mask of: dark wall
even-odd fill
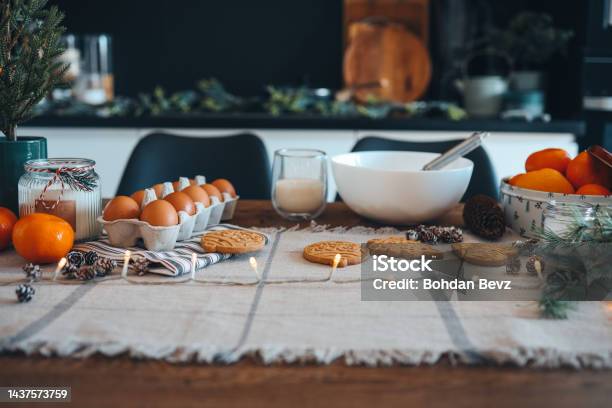
[[[243,95],[260,94],[266,84],[287,85],[305,84],[315,87],[341,88],[342,84],[342,0],[50,0],[66,13],[66,25],[69,32],[82,33],[108,32],[114,37],[114,62],[116,93],[131,96],[150,91],[158,84],[171,91],[193,88],[198,79],[217,76],[232,92]],[[457,65],[465,56],[465,52],[457,52],[450,49],[471,42],[490,26],[504,27],[513,15],[525,9],[550,13],[559,26],[576,30],[577,34],[571,44],[567,58],[556,58],[547,66],[549,111],[555,116],[571,116],[580,110],[581,88],[579,83],[587,2],[550,0],[431,0],[432,12],[430,48],[434,65],[434,76],[426,97],[433,99],[460,99],[452,84]]]
[[[114,39],[114,57],[115,87],[118,94],[131,95],[150,90],[158,84],[172,91],[192,88],[198,79],[213,76],[223,81],[230,90],[239,94],[250,95],[260,93],[265,84],[297,84],[305,82],[313,86],[337,88],[341,86],[342,42],[341,36],[342,2],[335,0],[173,0],[86,0],[52,0],[50,4],[57,4],[66,14],[65,24],[69,32],[78,33],[110,32]]]

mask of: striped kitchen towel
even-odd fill
[[[111,245],[105,235],[100,240],[76,244],[73,249],[84,252],[91,251],[95,251],[100,256],[116,260],[120,266],[123,264],[124,254],[128,248],[131,252],[133,257],[141,256],[147,259],[151,264],[149,267],[149,272],[174,277],[192,273],[192,254],[196,253],[197,257],[196,266],[196,270],[201,269],[227,259],[231,257],[231,254],[210,253],[206,253],[200,245],[201,236],[208,232],[213,231],[233,229],[234,230],[247,230],[244,228],[229,224],[219,224],[208,228],[202,233],[187,240],[178,242],[173,250],[167,251],[150,251],[139,247],[119,248]],[[257,232],[265,236],[266,244],[269,242],[269,237],[265,234],[258,231]]]

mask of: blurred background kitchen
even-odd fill
[[[331,155],[350,151],[358,140],[369,135],[424,142],[464,138],[477,129],[493,132],[486,145],[498,178],[520,172],[527,154],[545,147],[562,147],[572,154],[596,142],[612,150],[612,0],[567,1],[545,0],[420,0],[196,1],[50,1],[66,13],[63,61],[72,64],[67,73],[68,84],[56,90],[38,108],[39,115],[17,130],[20,135],[35,134],[49,138],[49,157],[66,156],[94,158],[103,181],[102,195],[114,197],[131,151],[141,138],[154,131],[197,136],[216,136],[248,131],[262,138],[269,154],[282,147],[320,148]],[[332,184],[328,197],[336,195]]]

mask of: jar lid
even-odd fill
[[[80,171],[86,171],[93,170],[96,164],[94,160],[82,158],[50,158],[46,159],[36,159],[27,161],[24,165],[25,170],[30,172],[31,171],[38,172],[42,171],[55,172],[60,169],[77,169]]]

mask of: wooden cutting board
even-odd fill
[[[392,102],[408,102],[416,100],[424,94],[431,78],[431,60],[427,49],[423,42],[410,32],[401,24],[378,19],[368,19],[363,21],[352,23],[349,27],[349,43],[344,56],[344,79],[346,88],[355,88],[355,97],[358,101],[365,102],[370,97]],[[359,85],[376,83],[377,86],[359,89]]]

